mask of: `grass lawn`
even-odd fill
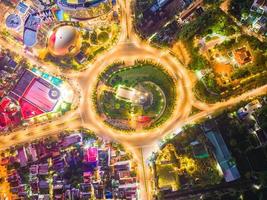
[[[135,86],[138,82],[145,81],[149,81],[153,82],[161,87],[164,92],[166,89],[170,96],[174,85],[172,78],[168,75],[162,70],[155,67],[151,65],[138,65],[131,68],[125,68],[119,71],[112,74],[109,79],[108,82],[111,86],[115,86],[118,82],[113,80],[114,79],[116,75],[122,78],[120,82],[130,87]]]
[[[164,93],[166,100],[166,104],[167,106],[162,116],[149,127],[150,128],[156,127],[166,121],[172,113],[173,108],[175,104],[176,99],[176,95],[175,84],[171,76],[166,72],[162,69],[152,64],[138,64],[132,67],[124,68],[112,73],[107,80],[107,84],[112,87],[116,87],[116,85],[122,84],[131,87],[135,87],[138,83],[145,82],[149,81],[154,83],[160,87]],[[153,106],[156,110],[160,103],[156,102]],[[158,95],[156,93],[156,98]]]
[[[145,109],[145,115],[149,116],[152,115],[156,114],[160,114],[165,105],[164,101],[164,97],[162,96],[160,91],[158,91],[156,86],[154,84],[146,83],[142,83],[142,85],[146,90],[151,92],[153,96],[153,101],[152,105]]]
[[[176,102],[176,86],[174,81],[172,77],[160,66],[156,65],[152,63],[139,63],[133,66],[127,67],[120,66],[120,68],[116,65],[108,67],[106,71],[101,74],[99,78],[109,87],[111,87],[115,90],[119,85],[123,85],[132,88],[136,88],[141,87],[145,88],[149,92],[151,92],[153,96],[153,100],[152,105],[148,106],[144,108],[116,98],[115,94],[110,92],[104,92],[100,97],[101,106],[99,104],[100,113],[103,112],[108,116],[115,119],[129,119],[131,113],[141,116],[142,115],[149,116],[155,120],[150,126],[144,129],[149,129],[154,128],[159,126],[167,120],[171,115]]]
[[[104,92],[101,96],[101,101],[103,104],[102,108],[103,108],[104,113],[110,117],[114,118],[115,119],[128,119],[130,109],[128,108],[131,108],[131,104],[125,101],[117,99],[113,93],[109,92]]]
[[[174,168],[172,164],[167,164],[158,166],[157,165],[158,182],[158,184],[159,188],[168,187],[170,186],[173,190],[178,190],[180,187],[178,174],[174,172]]]
[[[160,87],[163,90],[166,97],[166,104],[169,105],[173,105],[175,97],[175,85],[171,77],[163,70],[156,67],[152,65],[146,64],[144,65],[138,65],[131,68],[125,68],[118,71],[112,74],[109,78],[107,82],[109,85],[113,87],[119,84],[123,84],[129,87],[133,87],[137,84],[144,81],[150,81],[154,83]],[[119,76],[119,80],[118,82],[118,78]]]

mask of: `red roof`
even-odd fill
[[[139,116],[137,119],[138,122],[141,123],[147,123],[151,121],[151,118],[148,116]]]
[[[2,158],[1,162],[0,163],[1,165],[5,165],[9,164],[9,158],[7,156],[6,158]]]
[[[10,104],[11,103],[11,99],[10,99],[6,97],[5,98],[4,97],[0,103],[0,112],[4,112]]]
[[[50,88],[36,79],[32,81],[30,85],[27,89],[25,93],[23,94],[23,98],[27,99],[30,102],[40,109],[46,112],[49,112],[53,110],[57,102],[57,99],[54,100],[50,98],[49,94],[50,90]]]
[[[241,65],[243,65],[251,61],[252,61],[252,57],[249,51],[244,47],[236,50],[235,49],[234,56],[237,62]]]
[[[53,111],[58,101],[60,95],[59,90],[47,81],[39,77],[29,70],[25,70],[17,84],[10,93],[11,97],[13,97],[18,101],[21,108],[22,118],[26,119],[37,116],[44,113]]]
[[[24,99],[20,99],[19,102],[20,104],[22,117],[25,119],[27,119],[43,114],[44,112],[39,109],[31,104],[25,100]]]
[[[7,114],[3,113],[0,112],[0,126],[2,127],[6,127],[11,124],[11,120],[9,118]]]
[[[97,160],[97,156],[98,152],[97,148],[93,147],[92,147],[88,148],[88,149],[86,153],[85,158],[86,162],[96,162]]]
[[[5,92],[4,90],[0,90],[0,97],[3,97]]]
[[[42,114],[48,111],[52,111],[58,100],[54,100],[49,97],[49,94],[50,88],[45,85],[37,80],[38,79],[34,79],[28,87],[26,91],[24,93],[19,101],[21,109],[21,112],[24,119],[28,119]]]

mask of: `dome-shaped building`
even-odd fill
[[[71,26],[67,25],[65,26],[61,26],[54,29],[52,33],[48,36],[48,48],[50,52],[53,56],[65,56],[74,55],[78,53],[81,47],[81,35],[79,31],[75,28]]]

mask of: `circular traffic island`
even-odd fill
[[[94,100],[96,111],[106,124],[115,129],[127,132],[153,129],[161,125],[170,118],[176,104],[176,99],[177,93],[174,79],[164,68],[164,67],[154,63],[145,61],[143,62],[138,61],[132,66],[126,66],[122,63],[116,63],[108,66],[104,72],[99,75],[95,93]]]

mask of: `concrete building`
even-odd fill
[[[215,120],[210,120],[205,122],[202,126],[203,131],[206,136],[210,141],[214,148],[214,154],[216,158],[216,159],[220,166],[224,175],[225,181],[228,182],[234,181],[240,178],[240,174],[235,163],[231,162],[233,159],[227,145],[226,145],[222,136],[218,129],[217,129]]]

